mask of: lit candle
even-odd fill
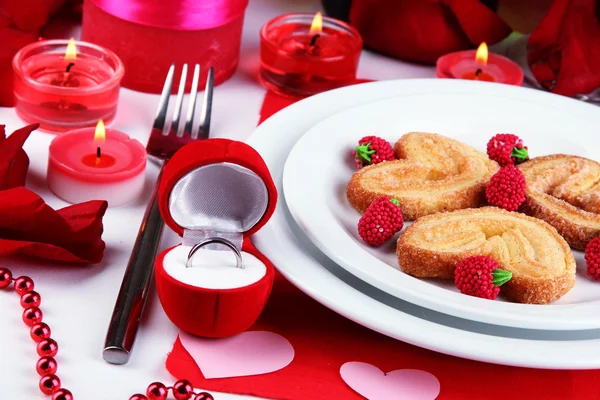
[[[486,43],[482,43],[476,51],[463,51],[451,53],[443,56],[437,60],[436,69],[438,78],[448,78],[474,80],[502,83],[521,86],[522,84],[524,75],[522,70],[518,64],[507,58],[493,53],[489,53]]]
[[[316,14],[289,14],[278,17],[268,22],[261,29],[261,55],[260,78],[265,87],[280,93],[306,96],[346,85],[356,79],[356,72],[362,47],[362,39],[356,30],[342,21]]]
[[[80,127],[93,126],[100,119],[109,122],[115,117],[119,91],[119,86],[124,70],[121,62],[114,53],[95,45],[72,40],[51,40],[35,42],[21,49],[13,58],[13,68],[15,73],[14,90],[16,101],[16,112],[26,122],[39,122],[42,129],[58,132]]]
[[[106,130],[102,121],[98,121],[96,128],[84,128],[68,132],[55,138],[50,145],[47,179],[49,187],[56,195],[71,203],[77,203],[89,200],[107,200],[110,206],[116,206],[128,203],[136,198],[142,191],[145,178],[146,152],[141,143],[118,131],[111,129]]]

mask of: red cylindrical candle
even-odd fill
[[[322,27],[318,26],[320,15],[304,14],[288,14],[273,19],[261,28],[261,55],[260,78],[265,87],[280,93],[303,96],[310,95],[345,85],[355,80],[363,40],[357,30],[342,21],[327,17],[322,17]]]
[[[474,50],[455,52],[442,56],[437,60],[436,67],[437,78],[446,78],[474,80],[502,83],[521,86],[523,82],[524,75],[523,71],[518,64],[507,58],[497,54],[487,52],[487,46],[483,43],[477,51]],[[485,56],[483,60],[478,60],[476,56],[483,48],[485,51]]]
[[[213,67],[216,86],[231,77],[237,68],[244,15],[249,0],[85,0],[83,10],[82,39],[109,48],[121,58],[125,67],[125,74],[122,85],[134,90],[152,93],[160,93],[168,70],[172,64],[201,64],[199,85],[204,86],[207,78],[209,68]],[[187,84],[187,91],[191,86],[191,79]],[[177,71],[175,81],[179,79]],[[173,91],[178,90],[175,84]]]

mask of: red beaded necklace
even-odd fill
[[[24,309],[22,317],[23,321],[30,329],[31,338],[37,343],[37,353],[41,358],[37,361],[36,369],[41,378],[39,382],[39,387],[42,393],[51,396],[51,400],[74,400],[73,395],[69,390],[61,387],[61,381],[56,374],[58,365],[55,359],[58,351],[58,343],[51,337],[51,329],[46,323],[42,322],[43,316],[40,306],[42,297],[34,290],[34,282],[30,277],[21,276],[13,280],[13,276],[10,270],[5,268],[0,268],[0,289],[5,289],[14,283],[14,291],[21,297],[20,302]],[[214,400],[212,394],[205,392],[196,393],[190,382],[186,380],[179,380],[170,388],[160,382],[151,383],[148,387],[145,394],[134,394],[128,400],[167,400],[170,390],[176,400]]]

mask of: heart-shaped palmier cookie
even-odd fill
[[[501,287],[501,293],[511,300],[522,303],[544,304],[555,301],[571,289],[575,282],[575,261],[568,245],[553,227],[544,221],[515,212],[510,212],[494,207],[485,207],[477,209],[469,209],[431,215],[418,220],[399,237],[397,245],[397,255],[401,269],[408,274],[422,278],[454,278],[454,270],[457,263],[470,256],[483,255],[492,257],[502,268],[512,273],[512,279]]]
[[[577,156],[557,154],[541,157],[537,157],[519,166],[525,177],[527,183],[526,200],[523,207],[523,211],[530,215],[544,220],[553,225],[573,248],[583,250],[594,237],[600,236],[600,164],[595,161]]]
[[[486,154],[456,140],[432,133],[411,132],[405,135],[395,144],[395,152],[398,159],[368,166],[354,173],[347,187],[347,198],[354,208],[363,213],[375,199],[385,196],[398,199],[405,219],[413,220],[422,216],[440,212],[480,206],[485,203],[485,186],[491,177],[499,168],[496,162],[489,159]]]

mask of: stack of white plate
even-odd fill
[[[460,294],[450,282],[417,279],[402,273],[394,256],[395,239],[378,250],[365,246],[358,237],[356,225],[360,216],[346,201],[345,187],[354,169],[351,152],[359,138],[368,135],[382,136],[393,143],[403,134],[412,131],[435,132],[458,139],[484,152],[488,139],[496,133],[507,132],[519,135],[529,147],[531,156],[559,153],[581,155],[600,161],[600,108],[570,99],[529,89],[498,84],[454,80],[399,80],[362,84],[317,95],[287,107],[259,126],[248,142],[264,156],[281,195],[273,219],[253,238],[260,251],[270,258],[283,275],[307,294],[336,312],[382,334],[435,351],[476,360],[518,366],[564,369],[600,368],[600,284],[587,277],[582,253],[574,252],[578,266],[576,286],[558,301],[549,305],[529,305],[485,300]]]

